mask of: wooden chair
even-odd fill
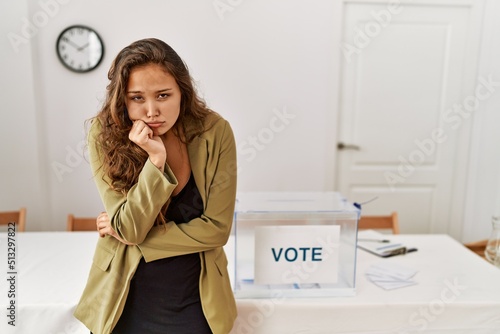
[[[465,243],[464,246],[484,259],[486,259],[485,255],[485,251],[487,243],[488,243],[488,239],[483,239],[485,240],[480,240],[475,242]]]
[[[7,225],[11,222],[15,222],[16,224],[16,231],[20,232],[24,232],[25,231],[26,219],[26,208],[22,207],[24,208],[20,208],[20,210],[16,211],[8,211],[0,212],[0,225]]]
[[[361,216],[361,217],[358,223],[358,229],[386,229],[391,230],[393,234],[399,234],[400,232],[399,227],[398,216],[397,212],[392,212],[392,214],[388,216]]]
[[[72,214],[69,214],[67,220],[67,231],[96,231],[97,227],[96,226],[96,217],[76,217]]]

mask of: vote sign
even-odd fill
[[[307,284],[311,283],[326,284],[336,283],[338,279],[339,248],[340,226],[336,225],[302,225],[298,226],[261,226],[255,228],[255,241],[254,280],[255,284]]]

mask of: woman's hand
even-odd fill
[[[152,163],[156,166],[163,171],[167,156],[166,149],[160,137],[156,135],[154,135],[153,131],[146,123],[141,120],[135,120],[129,134],[129,139],[140,147],[147,152]]]
[[[136,245],[128,242],[119,237],[115,230],[111,227],[110,220],[108,215],[106,212],[102,212],[97,218],[96,221],[97,229],[100,235],[100,237],[104,237],[107,235],[109,235],[115,238],[121,242],[127,245]]]

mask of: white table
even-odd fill
[[[16,234],[15,238],[16,248],[16,305],[16,324],[15,329],[7,323],[10,319],[5,316],[3,311],[0,320],[0,333],[38,334],[63,334],[84,333],[89,334],[88,330],[72,316],[74,310],[85,285],[98,236],[97,232],[25,232]],[[10,285],[5,277],[11,276],[7,267],[7,233],[0,233],[0,266],[2,274],[0,282],[0,301],[1,309],[5,310],[11,299],[7,296]]]
[[[477,256],[446,235],[401,235],[392,237],[417,248],[417,252],[385,259],[379,258],[363,251],[358,252],[356,297],[305,298],[243,299],[237,300],[239,315],[232,334],[374,333],[386,334],[425,333],[446,334],[451,333],[484,334],[500,334],[500,270]],[[0,333],[47,334],[88,334],[88,330],[71,316],[84,287],[98,236],[93,232],[26,232],[16,234],[16,328],[8,325],[9,318],[4,315],[11,299],[8,295],[7,236],[4,232],[0,234],[0,265],[4,274],[0,282],[0,307],[5,310],[0,318]],[[364,276],[365,269],[380,261],[393,261],[419,271],[414,278],[419,284],[395,290],[386,291],[369,282]],[[228,244],[226,248],[231,263],[232,245]]]
[[[350,297],[259,300],[238,300],[239,318],[232,333],[275,334],[313,334],[351,333],[390,334],[422,333],[443,334],[500,334],[500,270],[474,254],[447,235],[400,235],[389,237],[394,241],[400,241],[407,246],[419,248],[417,252],[388,258],[381,258],[361,250],[357,251],[356,296]],[[370,282],[364,274],[371,265],[388,261],[393,262],[419,271],[414,277],[418,284],[400,289],[386,291]]]

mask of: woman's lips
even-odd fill
[[[158,128],[163,125],[163,122],[153,122],[151,123],[147,123],[147,125],[151,128]]]

